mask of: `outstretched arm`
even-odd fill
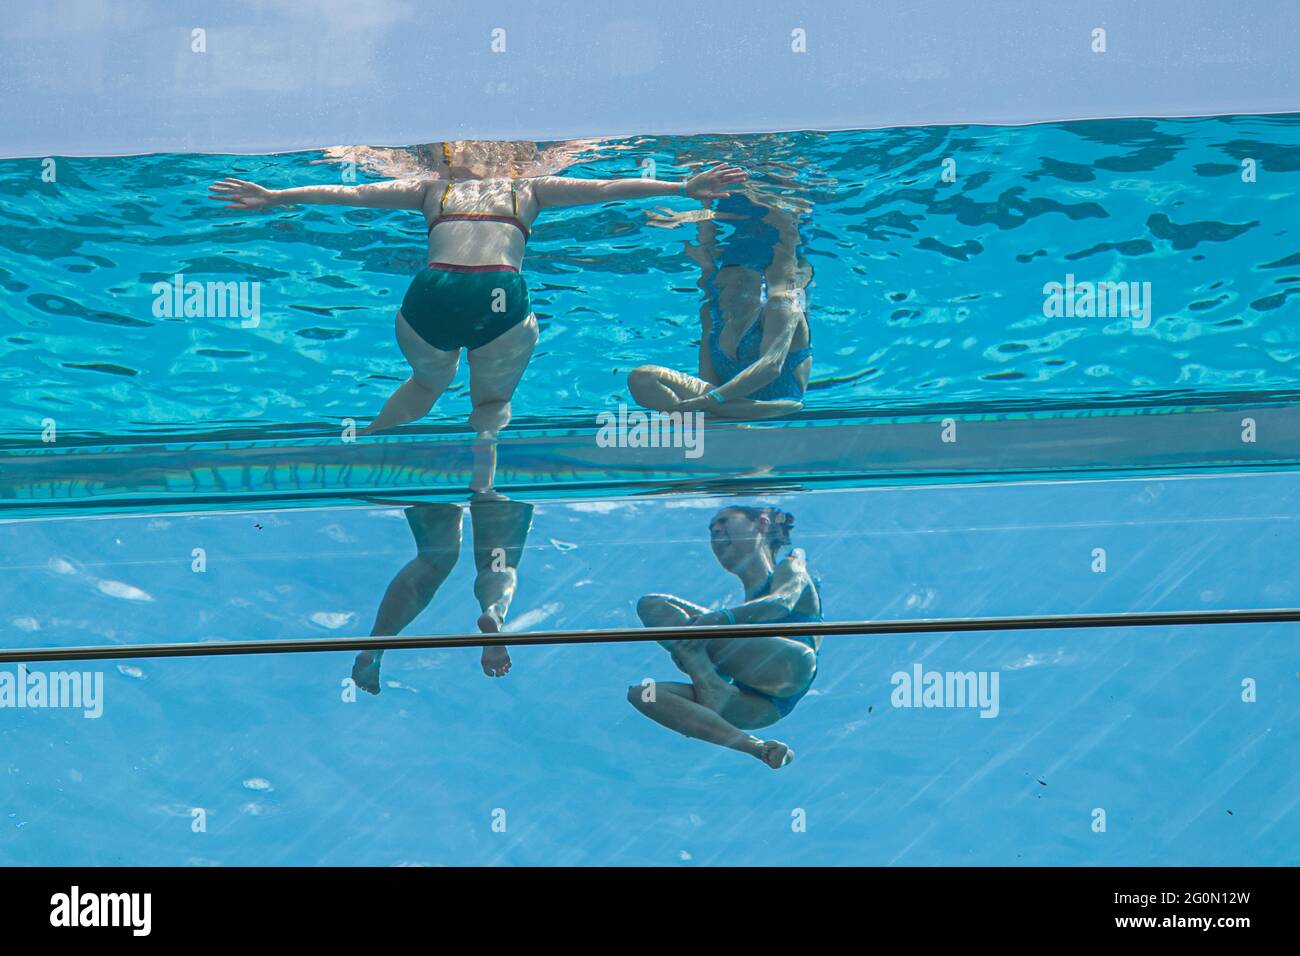
[[[598,203],[624,199],[635,199],[684,194],[697,199],[711,199],[727,195],[747,178],[747,173],[735,166],[719,165],[698,174],[683,182],[662,181],[637,177],[611,180],[589,180],[545,177],[534,180],[534,195],[541,209]]]
[[[387,209],[421,209],[428,184],[427,180],[405,179],[358,185],[320,185],[277,190],[270,190],[254,183],[229,178],[214,183],[210,188],[209,197],[218,201],[225,201],[228,208],[250,210],[290,204],[328,204]]]

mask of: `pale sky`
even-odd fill
[[[453,138],[545,139],[642,133],[741,132],[975,122],[1009,123],[1102,116],[1300,111],[1300,69],[1295,52],[1300,2],[1285,0],[682,0],[567,0],[445,3],[420,0],[131,0],[43,0],[6,4],[0,35],[0,156],[101,155],[154,151],[267,152],[345,143],[398,144]],[[1093,29],[1106,30],[1106,53],[1091,51]],[[206,30],[206,53],[191,50],[193,29]],[[504,52],[492,52],[493,30],[504,30]],[[806,38],[806,53],[792,50],[796,30]]]

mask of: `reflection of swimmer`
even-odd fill
[[[800,255],[799,216],[785,208],[736,193],[697,213],[654,215],[650,224],[668,227],[687,221],[697,221],[699,244],[685,248],[703,271],[698,285],[707,294],[701,310],[702,331],[698,376],[659,366],[642,366],[629,373],[629,391],[640,405],[658,411],[700,411],[732,419],[760,419],[790,414],[801,409],[812,365],[810,330],[806,314],[805,292],[812,270]],[[725,242],[718,242],[718,221],[731,223],[733,230]]]
[[[365,434],[413,421],[427,414],[456,374],[461,350],[466,350],[470,369],[471,425],[481,437],[494,437],[511,419],[511,398],[538,341],[538,328],[520,268],[532,224],[544,209],[682,194],[702,200],[724,196],[746,176],[738,167],[716,166],[679,183],[643,178],[591,180],[546,176],[518,177],[513,174],[523,167],[514,143],[443,143],[440,178],[421,177],[358,185],[324,185],[275,190],[231,178],[213,184],[210,196],[244,211],[300,202],[421,211],[429,225],[426,266],[411,282],[396,318],[396,338],[413,374],[388,400]]]
[[[793,750],[778,740],[763,740],[744,732],[768,726],[788,715],[810,688],[816,675],[821,637],[707,638],[661,642],[681,670],[691,678],[691,684],[655,682],[652,686],[634,685],[627,690],[630,703],[645,715],[678,733],[753,755],[776,769],[793,760]],[[779,561],[776,554],[789,543],[794,517],[774,508],[727,507],[718,512],[710,524],[711,546],[719,563],[742,580],[745,602],[715,612],[672,595],[648,595],[639,600],[637,613],[647,627],[663,627],[822,621],[820,592],[807,571],[803,551],[796,549]]]
[[[426,608],[459,559],[463,510],[459,504],[417,504],[404,511],[417,546],[417,555],[392,580],[381,602],[371,635],[395,636]],[[476,573],[474,592],[482,612],[476,624],[483,633],[497,633],[502,629],[517,586],[517,570],[531,525],[533,505],[494,495],[477,495],[469,502]],[[374,695],[380,692],[379,673],[383,650],[359,652],[351,675],[358,686]],[[504,676],[512,667],[507,647],[484,646],[480,663],[488,676]]]

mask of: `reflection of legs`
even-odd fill
[[[793,696],[809,685],[816,668],[816,653],[802,642],[780,637],[709,638],[700,642],[710,661],[721,670],[742,683],[775,697]]]
[[[637,686],[629,688],[628,699],[640,711],[657,722],[685,735],[755,755],[777,769],[794,757],[788,747],[778,741],[763,741],[742,732],[740,728],[755,729],[775,723],[781,717],[771,702],[739,688],[723,679],[706,649],[711,642],[700,638],[660,642],[671,654],[676,665],[692,679],[692,685],[669,683],[655,685],[666,692],[655,700],[645,700],[647,690]],[[652,594],[639,599],[637,613],[643,624],[649,627],[677,627],[689,625],[690,619],[708,609],[672,595]]]
[[[478,628],[485,633],[498,633],[503,625],[516,589],[518,567],[532,520],[533,508],[531,504],[500,499],[490,500],[472,500],[470,507],[475,565],[477,569],[474,591],[483,612],[478,620]],[[511,669],[508,648],[500,646],[490,646],[483,649],[482,666],[487,676],[503,676]]]
[[[417,545],[418,555],[406,564],[392,580],[381,601],[371,632],[372,636],[398,635],[428,605],[437,590],[451,572],[458,558],[461,540],[462,508],[451,504],[423,504],[408,508],[405,514]],[[354,665],[352,678],[358,686],[374,695],[380,693],[379,673],[383,650],[359,652]]]
[[[776,769],[793,760],[793,752],[783,743],[773,740],[764,741],[740,729],[758,729],[773,723],[780,717],[770,702],[749,693],[742,693],[723,715],[697,701],[695,686],[680,683],[656,682],[649,686],[635,685],[628,688],[627,699],[640,712],[664,727],[687,736],[754,756]]]
[[[369,426],[360,430],[359,434],[368,434],[419,419],[426,415],[454,377],[458,367],[459,351],[444,351],[429,345],[411,327],[399,310],[396,320],[396,335],[398,344],[412,369],[412,376],[390,396],[380,413]]]

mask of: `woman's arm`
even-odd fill
[[[710,410],[719,408],[726,403],[743,399],[776,379],[789,353],[793,337],[802,315],[789,294],[769,298],[764,310],[763,335],[760,354],[756,360],[732,378],[711,391],[722,398],[721,404],[712,394],[690,399],[675,406],[674,411]]]
[[[299,187],[281,190],[270,190],[254,183],[233,179],[225,179],[211,185],[209,197],[219,201],[225,201],[228,208],[249,210],[289,204],[327,204],[386,209],[422,209],[428,180],[413,179],[393,180],[378,183],[355,185],[326,185]]]
[[[552,177],[542,177],[533,181],[533,194],[540,208],[551,208],[589,204],[625,199],[636,199],[682,194],[698,199],[713,199],[729,194],[734,187],[747,179],[747,173],[735,166],[719,165],[698,174],[683,182],[670,182],[636,177],[611,180],[589,180]]]
[[[754,624],[779,619],[789,614],[794,608],[807,587],[811,585],[803,553],[800,549],[796,549],[778,565],[773,574],[770,593],[762,597],[727,608],[735,624]],[[704,626],[732,623],[723,611],[712,611],[692,619],[690,624]]]

